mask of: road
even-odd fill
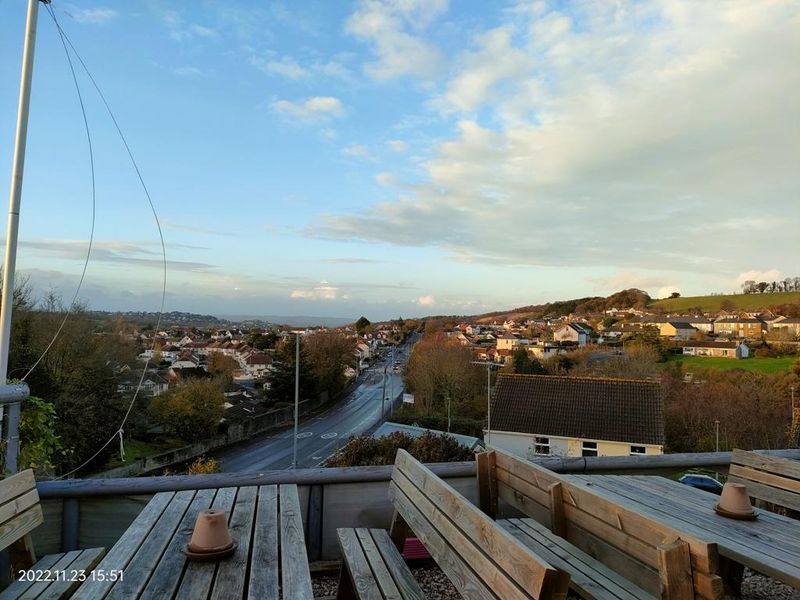
[[[381,400],[383,388],[384,367],[388,365],[386,377],[386,394],[388,398],[394,390],[395,397],[402,392],[403,386],[401,373],[393,371],[389,360],[367,370],[362,374],[356,387],[345,399],[326,411],[300,423],[297,444],[298,469],[317,466],[338,449],[348,437],[365,433],[374,427],[381,419]],[[220,472],[256,472],[291,468],[293,448],[293,429],[288,429],[275,434],[212,453],[220,462]],[[396,356],[396,361],[402,366],[410,352],[410,344],[406,344]],[[389,407],[387,402],[385,408],[388,415]]]

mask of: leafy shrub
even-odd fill
[[[422,436],[415,438],[405,433],[395,432],[380,438],[374,438],[367,436],[354,437],[335,455],[326,461],[326,466],[331,467],[382,465],[393,465],[398,449],[404,449],[417,459],[424,463],[467,461],[474,460],[474,453],[449,436],[426,431]]]
[[[219,461],[211,457],[200,456],[195,459],[193,463],[189,466],[188,473],[192,475],[218,473],[220,465]]]

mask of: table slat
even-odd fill
[[[253,599],[262,598],[278,598],[279,589],[278,530],[278,489],[276,485],[260,486],[255,521],[248,593],[248,597]]]
[[[306,600],[313,597],[312,588],[304,535],[297,485],[281,485],[279,489],[280,507],[281,559],[282,590],[284,599],[297,600]]]
[[[235,553],[230,558],[220,561],[210,600],[242,599],[246,585],[247,571],[249,560],[251,534],[253,526],[258,492],[257,487],[241,487],[238,491],[232,513],[229,520],[231,537],[237,545]]]

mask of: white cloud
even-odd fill
[[[408,145],[406,141],[400,140],[390,140],[386,142],[389,149],[394,152],[399,153],[405,153],[408,149]]]
[[[344,110],[341,101],[334,97],[327,96],[325,97],[312,97],[300,102],[294,102],[286,100],[279,100],[272,103],[272,108],[277,112],[304,121],[314,121],[343,116]]]
[[[191,66],[185,66],[181,67],[176,67],[171,69],[173,73],[180,76],[197,77],[207,77],[209,73],[197,67]]]
[[[681,289],[676,286],[664,286],[666,287],[659,288],[656,294],[655,298],[668,298],[671,294],[676,293],[681,293]]]
[[[282,76],[294,80],[306,78],[310,76],[310,72],[290,57],[284,57],[279,60],[273,60],[266,62],[263,68],[268,73]]]
[[[354,144],[343,148],[342,153],[345,155],[355,157],[366,158],[370,157],[370,152],[368,147],[364,145],[358,144]]]
[[[765,282],[780,281],[784,278],[782,271],[775,269],[771,269],[765,271],[751,270],[739,274],[736,279],[736,284],[740,287],[745,281],[752,280],[759,282]]]
[[[454,76],[430,98],[450,110],[479,112],[463,117],[455,134],[431,149],[423,181],[391,201],[383,201],[357,213],[322,216],[311,231],[326,237],[439,248],[444,254],[466,260],[542,266],[610,267],[623,270],[671,272],[660,288],[682,280],[675,274],[709,272],[731,281],[742,271],[766,263],[788,273],[799,248],[789,222],[775,223],[771,215],[795,215],[800,179],[795,157],[800,156],[800,74],[794,57],[800,55],[800,4],[786,0],[755,4],[746,0],[715,1],[679,3],[659,2],[625,5],[623,10],[612,3],[570,3],[571,14],[542,10],[513,13],[508,24],[476,36],[472,50],[456,58]],[[403,21],[380,2],[360,5],[358,13],[373,9],[372,31]]]
[[[338,288],[330,285],[327,281],[323,280],[320,284],[311,289],[297,289],[292,291],[290,295],[291,298],[299,299],[318,300],[335,300],[338,295]]]
[[[426,28],[447,9],[447,0],[403,0],[399,2],[391,0],[361,0],[355,12],[351,15],[346,24],[346,31],[360,39],[370,42],[376,57],[375,61],[365,65],[365,72],[374,79],[383,80],[410,75],[429,80],[438,73],[443,65],[443,58],[439,50],[414,33]]]
[[[392,173],[388,172],[380,172],[375,177],[377,183],[382,186],[391,186],[396,185],[397,181],[395,177]]]
[[[172,39],[179,42],[183,42],[190,41],[198,37],[209,39],[218,37],[217,31],[211,28],[195,23],[187,23],[178,11],[172,10],[166,10],[161,15],[161,20],[166,26]]]
[[[103,24],[118,17],[119,13],[115,10],[108,8],[101,8],[87,9],[75,7],[74,5],[67,5],[65,12],[75,20],[80,23],[93,24]]]
[[[427,307],[432,306],[436,304],[436,300],[433,296],[429,295],[424,295],[426,296],[421,296],[417,298],[416,302],[419,306],[423,306]]]

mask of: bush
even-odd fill
[[[200,456],[196,458],[194,462],[189,466],[188,473],[192,475],[216,473],[219,472],[219,461],[211,457]]]
[[[405,433],[395,432],[380,438],[374,438],[367,436],[354,437],[336,454],[326,461],[325,466],[332,467],[390,465],[394,463],[396,454],[399,449],[404,449],[418,460],[425,463],[470,461],[475,459],[472,451],[463,446],[451,437],[443,434],[436,434],[428,431],[416,439]]]

